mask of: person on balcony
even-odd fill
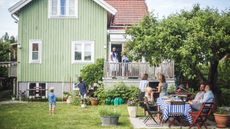
[[[110,64],[111,62],[110,67],[110,72],[111,70],[110,74],[111,73],[113,77],[115,77],[117,73],[117,65],[118,67],[117,63],[119,62],[118,58],[118,54],[116,50],[116,47],[114,47],[113,46],[112,51],[110,54]]]
[[[129,60],[126,54],[124,54],[122,58],[122,60],[124,67],[123,66],[124,70],[124,76],[128,76],[128,64]]]

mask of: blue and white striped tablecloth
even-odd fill
[[[168,118],[170,113],[183,113],[186,119],[186,120],[190,122],[191,125],[192,122],[192,118],[190,114],[188,113],[192,111],[191,106],[189,104],[181,105],[172,105],[169,103],[165,103],[167,102],[163,99],[159,97],[157,100],[157,105],[161,107],[160,108],[163,114],[163,119],[165,122]]]

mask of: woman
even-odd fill
[[[165,80],[165,76],[162,74],[161,73],[158,77],[159,84],[158,84],[157,88],[157,92],[154,93],[159,93],[159,97],[166,96],[168,95],[167,90],[168,85]]]

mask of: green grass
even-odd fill
[[[57,103],[57,107],[56,114],[52,116],[48,114],[48,103],[42,102],[30,102],[32,103],[20,104],[12,104],[0,105],[0,129],[104,129],[108,128],[117,129],[129,129],[133,128],[129,121],[128,116],[127,106],[125,105],[114,107],[115,106],[110,106],[111,108],[115,108],[121,112],[121,115],[119,119],[119,124],[118,126],[108,127],[102,127],[101,125],[100,118],[98,112],[98,108],[101,106],[89,106],[86,108],[82,108],[79,106],[68,105],[63,103]]]

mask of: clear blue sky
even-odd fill
[[[149,10],[149,11],[153,11],[159,18],[162,18],[164,16],[168,16],[169,14],[177,12],[181,10],[181,9],[185,9],[187,10],[191,9],[194,4],[198,3],[202,6],[200,7],[206,7],[208,6],[213,8],[217,8],[220,10],[225,10],[230,8],[230,0],[146,0]],[[6,32],[8,32],[10,36],[11,35],[17,36],[17,25],[11,17],[9,11],[8,13],[8,8],[19,0],[0,0],[0,18],[1,16],[0,23],[0,38]]]

